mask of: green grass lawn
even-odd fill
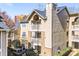
[[[60,51],[60,53],[53,54],[55,55],[53,56],[61,56],[66,52],[71,49],[69,48],[64,48],[64,49]]]

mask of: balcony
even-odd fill
[[[31,24],[30,26],[30,30],[33,31],[37,31],[41,30],[41,25],[39,24]]]
[[[73,25],[72,28],[73,31],[79,31],[79,25]]]
[[[31,29],[35,30],[33,29],[39,29],[39,25],[37,24],[33,24],[31,25]]]
[[[40,38],[31,38],[31,44],[34,45],[40,45]]]
[[[79,42],[79,35],[74,35],[76,36],[72,36],[72,41],[77,42]]]

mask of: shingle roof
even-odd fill
[[[46,17],[46,10],[42,11],[35,9],[35,11],[39,13],[42,17]]]
[[[35,9],[34,11],[39,14],[44,18],[46,18],[46,10],[42,11]],[[63,6],[61,7],[57,7],[56,11],[57,9],[57,13],[59,13],[61,11],[65,8],[67,7]]]
[[[8,27],[4,24],[6,23],[0,22],[0,27],[4,29],[8,29]]]
[[[62,7],[57,7],[56,9],[57,13],[56,11],[58,18],[59,16],[59,19],[61,23],[62,24],[64,23],[62,22],[61,21],[64,20],[63,17],[68,18],[68,17],[65,17],[67,16],[62,14],[61,16],[60,12],[65,9],[67,13],[67,14],[69,17],[69,13],[66,7],[64,6]],[[30,18],[34,12],[38,14],[40,16],[42,17],[40,18],[46,19],[46,10],[42,11],[35,9],[27,19],[29,21]],[[66,28],[66,27],[62,25],[64,27],[62,28]]]
[[[0,22],[0,27],[1,29],[9,29],[8,26],[6,26],[6,24],[3,22],[2,18],[0,19],[2,21]],[[1,16],[0,16],[1,17]]]

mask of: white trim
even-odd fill
[[[0,51],[1,53],[1,48]]]
[[[0,47],[0,51],[2,54],[2,51]],[[0,46],[2,44],[1,42]],[[1,41],[1,36],[0,39]],[[0,33],[1,35],[1,31]],[[3,54],[0,55],[1,56]]]
[[[13,34],[12,39],[13,41],[14,39],[14,33],[11,34]]]
[[[0,31],[10,31],[10,29],[0,29]]]
[[[1,32],[1,57],[2,55],[2,30]]]
[[[79,42],[79,40],[72,40],[72,42]]]
[[[8,38],[8,32],[6,32],[6,57],[7,55],[7,50]]]
[[[1,49],[0,48],[0,53],[1,53]],[[1,57],[1,54],[0,55]]]
[[[29,18],[33,13],[34,12],[39,15],[42,19],[45,19],[47,17],[44,17],[41,15],[35,10],[34,9],[28,17],[27,16],[27,21]]]

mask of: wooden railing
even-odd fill
[[[72,28],[75,29],[79,29],[79,25],[73,25]]]

